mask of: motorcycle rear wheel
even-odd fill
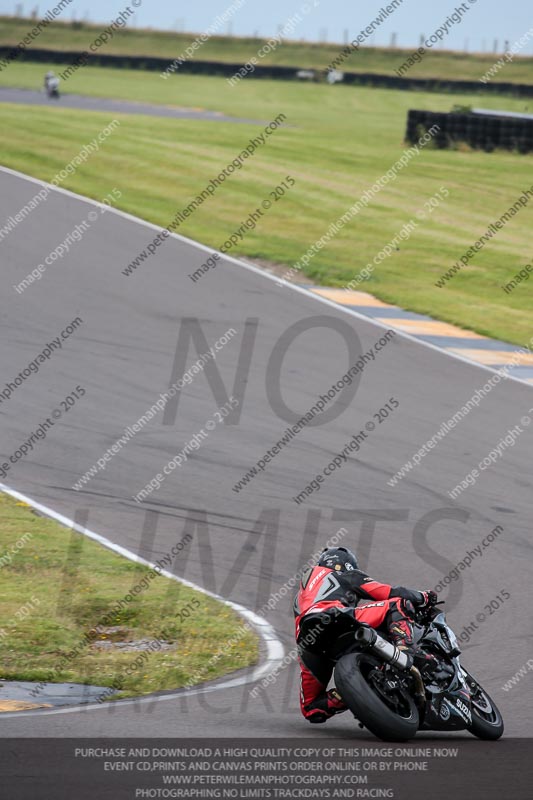
[[[419,727],[419,714],[413,699],[404,689],[399,687],[397,692],[380,691],[381,683],[387,689],[387,680],[383,674],[384,662],[369,653],[348,653],[338,661],[335,667],[335,681],[336,687],[342,698],[357,719],[376,736],[386,741],[405,741],[414,737]]]

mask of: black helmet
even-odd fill
[[[338,572],[345,572],[359,569],[356,556],[349,550],[343,547],[336,548],[324,548],[319,558],[318,565],[332,569]]]

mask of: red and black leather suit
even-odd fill
[[[332,674],[334,663],[328,656],[329,646],[346,630],[355,629],[354,620],[365,623],[374,628],[384,627],[391,636],[394,643],[408,646],[412,645],[412,627],[410,619],[414,611],[414,606],[424,602],[424,593],[375,581],[361,570],[339,571],[323,566],[315,566],[305,571],[294,604],[301,676],[300,707],[305,718],[312,722],[322,722],[346,708],[335,691],[325,692]],[[355,608],[361,600],[372,601]]]

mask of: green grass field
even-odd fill
[[[85,67],[68,80],[67,91],[190,107],[203,107],[242,117],[270,121],[283,111],[287,116],[287,126],[279,130],[180,227],[179,232],[217,249],[283,178],[292,174],[297,185],[268,212],[232,254],[267,259],[289,267],[403,154],[406,116],[410,107],[447,111],[456,103],[479,105],[478,96],[415,93],[274,81],[247,81],[232,89],[222,77],[179,76],[164,82],[157,74]],[[360,287],[385,300],[519,345],[531,339],[531,284],[524,283],[508,296],[500,287],[531,259],[531,208],[524,209],[442,290],[433,285],[516,199],[531,183],[531,157],[508,152],[488,153],[426,149],[311,261],[306,274],[317,282],[340,287],[351,281],[443,185],[451,192],[448,198]],[[164,227],[183,208],[261,131],[263,126],[165,119],[121,115],[121,125],[98,152],[61,185],[100,200],[116,186],[122,191],[121,208]],[[2,162],[8,166],[50,181],[110,120],[109,115],[64,110],[60,103],[49,108],[2,104],[3,141]],[[39,86],[47,65],[15,64],[0,74],[1,85]],[[485,107],[522,111],[528,108],[523,100],[490,97],[482,99]]]
[[[118,29],[102,51],[110,54],[159,56],[173,60],[182,54],[198,34],[129,29]],[[458,52],[436,50],[429,51],[422,61],[409,70],[408,76],[419,78],[432,77],[477,80],[495,63],[501,54],[469,54]],[[260,63],[308,68],[325,69],[337,57],[344,47],[342,43],[317,44],[288,40],[262,59]],[[84,51],[106,26],[54,22],[47,27],[30,47],[59,50]],[[231,38],[213,35],[195,54],[197,60],[247,63],[268,40],[256,38]],[[341,68],[351,72],[369,72],[392,75],[414,49],[396,49],[361,47],[358,51],[351,54]],[[33,26],[31,20],[0,17],[0,45],[16,46]],[[533,58],[517,56],[499,75],[496,80],[533,84]],[[349,33],[353,38],[361,31],[353,29]]]
[[[208,680],[256,662],[259,655],[255,634],[246,631],[239,639],[243,620],[229,608],[202,594],[164,577],[143,581],[150,571],[117,555],[85,537],[37,515],[22,503],[0,493],[0,578],[2,587],[0,601],[0,679],[61,682],[65,681],[113,687],[119,675],[123,677],[122,690],[115,698],[136,696],[183,686],[193,677],[193,682]],[[172,649],[162,649],[155,644],[142,664],[132,665],[140,653],[98,649],[96,645],[85,645],[71,661],[61,662],[82,640],[83,635],[99,624],[111,612],[112,619],[105,619],[105,629],[119,628],[95,637],[96,644],[114,641],[162,640],[171,644]],[[143,590],[129,595],[131,600],[115,611],[114,606],[141,582]],[[57,664],[67,664],[58,671]]]

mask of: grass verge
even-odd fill
[[[257,663],[258,645],[255,635],[246,631],[241,637],[243,620],[228,607],[175,581],[161,577],[149,578],[149,569],[123,558],[81,535],[37,515],[28,506],[0,493],[0,670],[1,678],[31,681],[72,682],[112,687],[121,684],[121,692],[114,697],[130,697],[182,687],[195,675],[195,683],[215,678],[237,669]],[[170,649],[157,648],[155,643],[134,666],[141,652],[120,652],[107,643],[125,641],[169,642]],[[80,645],[84,636],[103,622],[102,627],[120,629],[106,633],[95,633],[92,643]],[[77,647],[80,653],[69,661],[65,657]],[[139,584],[144,588],[135,594],[130,591]],[[128,594],[132,600],[117,606]]]
[[[116,30],[112,38],[100,52],[119,55],[152,56],[167,58],[171,62],[182,54],[193,42],[198,34],[130,28]],[[501,54],[428,50],[421,62],[414,64],[407,74],[411,78],[442,78],[460,80],[479,80],[497,61]],[[293,41],[285,41],[258,61],[260,65],[277,65],[324,69],[341,54],[345,45],[338,43],[317,43]],[[54,21],[45,28],[32,46],[37,48],[72,51],[87,51],[90,44],[108,26]],[[248,62],[266,44],[267,40],[253,37],[239,37],[213,36],[195,52],[193,59],[241,64]],[[367,72],[392,75],[417,47],[407,49],[370,47],[363,46],[349,55],[340,68],[350,72]],[[533,58],[518,55],[495,76],[494,81],[533,83]],[[0,16],[0,44],[14,46],[22,40],[34,24],[31,20]],[[361,27],[350,31],[351,36],[355,36],[367,26],[363,19]],[[367,23],[373,17],[369,12]]]
[[[86,68],[69,80],[68,91],[188,107],[201,106],[236,116],[267,121],[284,112],[288,125],[278,131],[178,228],[180,233],[218,249],[270,192],[289,174],[297,181],[295,186],[271,208],[232,250],[232,255],[260,258],[291,267],[328,228],[402,156],[407,111],[412,106],[448,112],[454,104],[478,105],[477,96],[395,92],[390,90],[268,81],[245,82],[234,90],[217,77],[180,76],[166,83],[154,73]],[[318,283],[342,287],[354,279],[444,185],[449,196],[359,287],[384,300],[521,346],[531,338],[531,281],[522,283],[509,295],[501,288],[532,259],[530,236],[531,207],[524,208],[442,289],[434,285],[533,182],[528,173],[533,158],[510,152],[487,153],[425,149],[310,261],[305,274]],[[122,193],[120,208],[165,227],[261,131],[263,126],[119,115],[121,124],[92,157],[63,182],[64,187],[99,200],[117,186]],[[2,104],[4,164],[48,181],[109,123],[112,115],[65,110],[60,103],[47,108]],[[45,65],[14,64],[11,78],[15,84],[39,86]],[[487,108],[525,111],[522,100],[497,97],[483,98]],[[29,272],[25,264],[21,279]]]

